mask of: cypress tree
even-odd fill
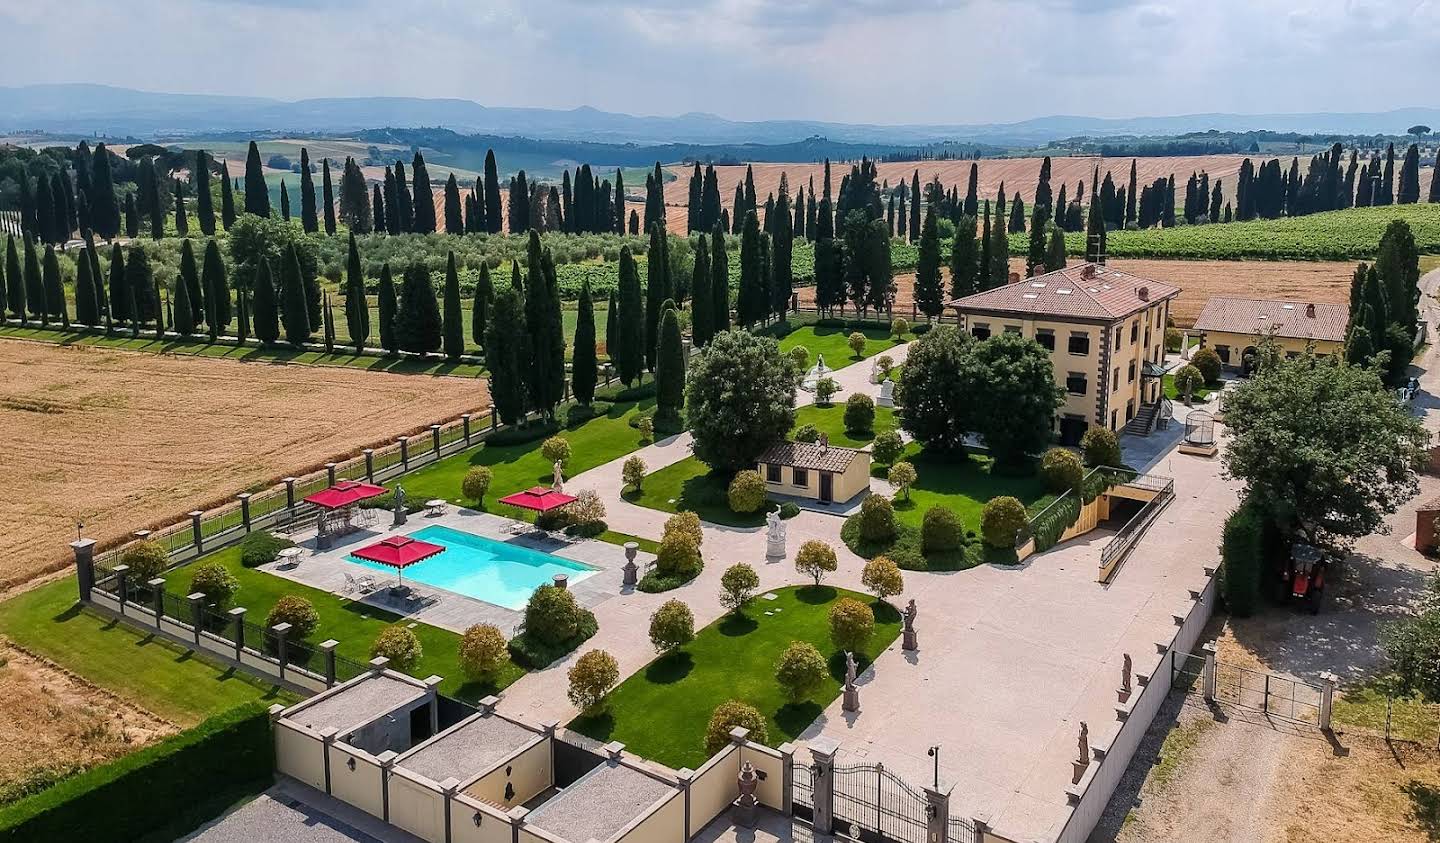
[[[1419,316],[1419,252],[1412,232],[1408,224],[1402,220],[1394,220],[1387,227],[1381,239],[1372,271],[1377,273],[1388,297],[1390,322],[1397,323],[1413,340]],[[1381,332],[1374,332],[1375,337],[1382,336]]]
[[[1349,320],[1347,328],[1355,325],[1359,309],[1364,302],[1363,296],[1365,282],[1368,275],[1368,265],[1364,262],[1360,262],[1352,276],[1352,280],[1349,293],[1349,304],[1348,308]]]
[[[1052,164],[1050,156],[1045,156],[1042,161],[1036,187],[1033,198],[1033,218],[1041,221],[1043,230],[1043,223],[1049,220],[1053,214],[1053,200],[1051,184]]]
[[[617,167],[614,191],[614,215],[613,220],[609,221],[607,230],[623,234],[625,229],[626,215],[624,182],[622,171]]]
[[[259,151],[256,142],[252,140],[249,144],[245,168],[245,212],[264,217],[270,216],[271,209],[267,184],[264,175]],[[258,319],[260,304],[257,297],[256,307]],[[257,338],[261,334],[257,328]]]
[[[972,163],[969,171],[966,196],[964,202],[964,213],[972,217],[978,218],[979,212],[978,187],[978,164]]]
[[[323,340],[326,354],[334,354],[336,335],[331,300],[329,293],[324,296],[323,313]]]
[[[1440,163],[1436,163],[1438,164],[1432,168],[1427,200],[1430,203],[1440,203]],[[1437,158],[1437,162],[1440,162],[1440,158]]]
[[[447,181],[444,190],[445,214],[445,230],[447,234],[457,235],[465,233],[465,229],[458,183],[452,171]]]
[[[216,242],[212,239],[207,244],[202,269],[202,286],[205,292],[205,320],[208,326],[211,340],[217,339],[221,331],[229,324],[231,317],[230,293],[225,266]]]
[[[228,162],[222,164],[221,187],[221,220],[225,230],[229,231],[236,219],[236,211],[231,180],[228,174]]]
[[[190,295],[190,285],[184,277],[185,268],[184,257],[189,256],[189,269],[192,274],[196,272],[193,254],[189,250],[190,240],[184,240],[182,246],[182,265],[181,276],[177,277],[174,289],[175,294],[174,305],[173,325],[175,333],[182,337],[188,337],[195,333],[195,323]]]
[[[437,225],[434,200],[426,165],[421,153],[417,151],[414,156],[412,164],[412,175],[414,186],[414,231],[421,233],[431,233],[436,231]]]
[[[24,254],[25,301],[31,315],[39,319],[43,325],[48,324],[50,312],[46,300],[46,293],[41,265],[35,247],[35,241],[25,237]]]
[[[944,312],[943,289],[940,266],[941,260],[938,226],[934,204],[928,204],[926,210],[924,224],[919,239],[916,280],[914,293],[915,303],[921,312],[932,319]]]
[[[165,227],[166,213],[163,199],[158,183],[147,191],[148,203],[147,214],[149,218],[152,238],[157,241],[163,239]]]
[[[393,170],[386,166],[384,180],[385,215],[386,231],[392,235],[398,235],[402,230],[399,207],[399,191]]]
[[[710,232],[719,221],[722,208],[721,195],[718,186],[718,177],[712,165],[707,165],[702,187],[701,222],[704,231]]]
[[[401,350],[417,353],[423,356],[440,349],[442,344],[442,317],[429,272],[423,263],[416,261],[408,266],[404,273],[393,329],[395,340]]]
[[[793,293],[793,246],[794,236],[793,221],[789,208],[789,200],[786,176],[782,174],[779,199],[776,204],[776,219],[771,231],[772,238],[771,267],[768,278],[769,283],[770,310],[778,318],[783,319],[788,309]]]
[[[327,235],[334,236],[337,226],[335,204],[336,206],[328,156],[322,159],[322,196],[324,225]],[[376,231],[380,230],[379,215],[377,212],[376,221]]]
[[[5,264],[4,259],[0,257],[0,324],[4,323],[9,307],[9,283],[6,277]]]
[[[99,324],[99,310],[91,268],[92,264],[88,254],[82,253],[77,263],[76,292],[76,321],[83,325],[94,326]],[[0,284],[0,317],[2,317],[5,309],[3,284]]]
[[[42,283],[44,288],[45,317],[59,317],[62,324],[68,327],[69,320],[68,311],[58,260],[52,244],[47,244],[43,261]]]
[[[1018,191],[1011,205],[1011,211],[1009,219],[1008,228],[1008,233],[1023,233],[1025,229],[1024,215],[1025,211],[1024,204]]]
[[[345,315],[348,333],[357,355],[363,352],[365,343],[369,336],[369,316],[368,301],[366,297],[363,269],[353,231],[349,236],[346,274]]]
[[[642,299],[638,269],[629,246],[625,245],[621,248],[618,271],[616,336],[606,338],[610,343],[609,355],[617,370],[618,377],[628,386],[640,375],[644,365],[645,325],[645,314]]]
[[[1211,223],[1216,223],[1220,222],[1223,199],[1222,188],[1222,179],[1217,179],[1214,184],[1207,215]]]
[[[310,162],[307,148],[302,147],[300,159],[301,172],[300,177],[301,199],[301,221],[303,230],[307,233],[317,233],[319,229],[319,223],[316,204],[316,199]]]
[[[606,347],[606,357],[613,361],[613,350],[619,340],[619,330],[617,326],[617,315],[619,311],[617,294],[613,292],[606,303],[606,326],[604,343]]]
[[[997,216],[991,227],[992,241],[989,252],[988,289],[1001,287],[1008,283],[1009,275],[1008,258],[1009,260],[1008,235],[1002,220],[1002,215],[997,211]]]
[[[497,167],[493,149],[487,149],[484,165],[484,210],[487,229],[489,233],[499,233],[502,229],[503,213],[501,205],[501,198]]]
[[[120,231],[119,207],[117,203],[110,161],[110,155],[104,143],[98,143],[94,149],[90,180],[93,194],[89,198],[89,206],[93,229],[99,236],[111,241]]]
[[[291,212],[290,203],[288,195],[286,181],[282,179],[280,185],[280,211],[282,220],[288,222],[291,217]]]
[[[162,295],[158,279],[153,280],[152,295],[157,304],[155,315],[155,337],[157,341],[163,341],[166,329],[166,311],[170,305],[167,299],[162,303]]]
[[[394,324],[398,308],[392,274],[389,263],[382,264],[378,290],[378,314],[380,343],[390,355],[395,356],[399,351]]]
[[[1137,169],[1136,160],[1132,158],[1132,164],[1129,177],[1125,211],[1125,223],[1128,224],[1137,220]]]
[[[247,305],[248,297],[243,289],[238,289],[236,309],[237,313],[237,326],[236,330],[237,344],[241,346],[245,345],[250,334],[250,318],[249,309]]]
[[[1044,267],[1046,272],[1055,271],[1066,267],[1066,245],[1064,233],[1057,227],[1051,225],[1048,245]]]
[[[192,242],[187,238],[182,243],[179,275],[176,282],[176,307],[179,308],[181,300],[180,287],[185,287],[184,300],[189,309],[188,323],[182,321],[177,314],[174,325],[188,324],[189,329],[186,333],[194,333],[195,329],[204,319],[204,296],[201,289],[200,274],[193,250]]]
[[[1099,198],[1092,190],[1086,230],[1087,240],[1087,262],[1098,263],[1104,263],[1106,232]],[[1170,212],[1173,220],[1173,198]]]
[[[1398,204],[1414,204],[1419,202],[1420,198],[1419,167],[1419,152],[1417,144],[1412,143],[1406,151],[1400,171],[1398,188],[1396,200]]]
[[[645,363],[647,369],[653,371],[658,340],[658,327],[661,304],[667,299],[673,298],[673,292],[668,253],[668,237],[663,226],[657,223],[650,226],[650,241],[647,253],[647,267],[645,325]]]
[[[461,311],[461,300],[458,276],[453,249],[448,255],[444,295],[443,326],[443,345],[445,356],[452,360],[458,360],[465,350],[463,318]]]
[[[990,252],[992,245],[991,225],[989,201],[987,199],[984,206],[984,216],[980,241],[980,253],[976,278],[977,292],[990,289],[989,279],[991,272]]]
[[[63,171],[57,171],[54,175],[52,181],[52,191],[55,195],[56,215],[56,226],[60,236],[58,243],[62,244],[70,239],[77,226],[76,216],[77,212],[73,188],[68,174]]]
[[[555,408],[563,397],[565,381],[564,364],[564,343],[558,284],[552,257],[548,250],[541,250],[538,233],[531,229],[529,242],[530,272],[527,288],[525,306],[531,365],[529,372],[530,397],[535,408],[548,420],[553,420]]]
[[[262,259],[255,275],[253,292],[254,298],[254,333],[257,340],[264,346],[271,346],[278,340],[280,333],[274,282],[269,262]]]
[[[521,423],[528,408],[526,384],[527,364],[524,351],[526,343],[524,307],[519,292],[512,287],[498,290],[494,302],[494,318],[489,324],[485,342],[487,366],[490,372],[489,387],[496,414],[502,423],[511,425]]]
[[[656,420],[668,426],[677,426],[680,421],[683,409],[686,372],[686,363],[678,317],[674,303],[667,299],[662,310],[656,373]]]
[[[1042,207],[1038,204],[1033,207],[1029,236],[1026,264],[1026,277],[1034,276],[1047,262],[1047,225]]]
[[[6,284],[9,311],[21,321],[22,326],[28,323],[27,291],[15,238],[13,235],[7,237],[6,260]]]
[[[94,239],[93,230],[86,230],[84,234],[85,244],[85,254],[90,265],[90,274],[95,297],[97,318],[108,314],[108,306],[103,273],[101,269],[98,252]],[[0,317],[3,317],[4,305],[0,303]],[[4,282],[0,282],[2,288]]]
[[[571,379],[574,396],[580,404],[588,406],[592,403],[598,378],[596,336],[594,308],[590,285],[588,277],[583,280],[577,306],[577,322],[573,342]]]
[[[741,237],[741,274],[737,302],[737,322],[747,327],[764,319],[768,309],[763,261],[761,235],[758,217],[754,211],[747,211]]]
[[[195,185],[197,200],[197,217],[201,232],[208,237],[214,235],[216,228],[208,155],[203,149],[196,152],[196,162],[192,180]]]
[[[398,214],[398,228],[392,233],[406,233],[414,230],[414,222],[412,200],[409,186],[402,162],[396,161],[394,167],[395,201],[387,204]],[[346,170],[348,174],[350,167],[347,163]],[[344,190],[342,185],[342,200],[344,195]]]
[[[719,220],[715,224],[710,243],[711,253],[710,260],[711,280],[710,287],[713,298],[711,337],[723,332],[729,331],[731,327],[730,313],[729,261],[725,243],[725,231],[727,227],[724,220]]]
[[[711,286],[710,250],[707,235],[702,232],[698,237],[695,249],[691,285],[691,330],[692,340],[698,348],[706,344],[714,333],[714,297]]]
[[[124,230],[127,237],[134,239],[139,236],[139,215],[135,191],[126,195],[124,217]]]
[[[378,234],[389,233],[389,222],[386,211],[384,195],[380,184],[375,184],[373,188],[372,204],[373,222],[373,231]]]
[[[126,322],[134,318],[133,297],[128,291],[127,282],[127,272],[120,244],[112,244],[109,269],[109,278],[110,308],[108,313],[107,334],[115,321]],[[15,300],[12,293],[12,307]]]
[[[949,268],[951,281],[950,298],[957,299],[979,292],[978,283],[979,252],[976,237],[977,222],[974,216],[962,215],[956,227],[952,244]]]
[[[286,341],[298,347],[310,340],[313,330],[306,286],[298,255],[292,243],[287,245],[286,252],[281,258],[281,315]]]
[[[183,198],[181,183],[177,177],[174,181],[175,227],[177,235],[183,238],[188,236],[189,231],[187,214]]]
[[[489,313],[493,305],[493,286],[488,263],[482,263],[479,276],[473,292],[472,301],[472,337],[477,346],[483,347],[487,333]]]
[[[698,159],[693,164],[693,171],[688,184],[687,211],[687,233],[692,233],[703,230],[701,218],[701,208],[703,192],[703,177]]]

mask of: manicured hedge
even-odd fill
[[[44,791],[0,809],[0,842],[84,840],[133,840],[164,830],[174,837],[185,833],[246,793],[267,786],[274,773],[274,744],[266,706],[253,701],[212,717],[198,726],[134,753],[65,780]]]
[[[1228,516],[1223,529],[1221,551],[1221,585],[1225,602],[1231,613],[1240,617],[1250,616],[1259,606],[1265,539],[1265,517],[1261,507],[1248,500]]]

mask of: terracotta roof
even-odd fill
[[[1348,310],[1344,305],[1299,301],[1246,299],[1217,296],[1210,298],[1194,324],[1194,330],[1223,332],[1249,335],[1264,334],[1273,331],[1279,337],[1340,342],[1344,340],[1348,318]]]
[[[1138,276],[1104,265],[1086,263],[1074,265],[952,301],[948,305],[962,310],[979,310],[1009,312],[1020,314],[1106,320],[1118,320],[1159,301],[1179,293],[1178,287]]]
[[[774,444],[763,452],[757,460],[758,464],[775,464],[810,470],[841,473],[847,470],[856,457],[863,452],[859,450],[831,445],[823,446],[818,443],[788,442]]]

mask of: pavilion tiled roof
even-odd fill
[[[1122,319],[1157,302],[1180,293],[1178,287],[1132,274],[1101,264],[1085,263],[1046,273],[951,301],[948,305],[964,311],[995,311],[1020,315],[1112,321]]]
[[[772,445],[756,459],[758,464],[775,464],[797,468],[827,472],[844,473],[861,452],[860,450],[817,443],[791,442],[787,441]]]
[[[1252,335],[1273,333],[1278,337],[1339,342],[1344,340],[1348,318],[1348,309],[1345,305],[1288,300],[1262,300],[1217,296],[1209,299],[1193,326],[1195,330]]]

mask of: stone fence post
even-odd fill
[[[288,509],[292,509],[296,506],[295,491],[296,477],[291,477],[281,478],[286,487],[286,505]]]
[[[84,602],[89,602],[95,581],[94,568],[94,549],[96,544],[95,540],[82,538],[70,543],[74,556],[80,600]]]
[[[367,482],[374,483],[374,477],[373,449],[367,448],[362,450],[365,462],[365,472]]]
[[[334,486],[336,482],[337,478],[336,470],[337,464],[333,462],[328,462],[324,464],[327,474],[328,486]]]
[[[164,591],[165,579],[157,577],[147,581],[147,586],[151,589],[152,595],[152,608],[155,615],[155,624],[158,629],[161,624],[161,620],[164,615]]]
[[[408,448],[408,437],[402,436],[396,438],[399,445],[402,471],[408,471],[408,461],[409,457]]]
[[[1333,672],[1325,672],[1320,675],[1321,685],[1321,695],[1318,714],[1318,728],[1323,731],[1329,731],[1331,727],[1333,696],[1339,678]]]
[[[336,658],[335,649],[339,642],[334,639],[328,639],[317,646],[324,655],[325,675],[326,688],[333,687],[336,683]]]
[[[204,620],[204,602],[207,596],[199,591],[187,596],[191,611],[191,622],[193,627],[194,641],[198,648],[200,643]]]
[[[793,812],[793,792],[795,771],[794,766],[794,745],[788,741],[776,748],[782,759],[782,812],[784,816],[790,816]]]
[[[431,424],[430,427],[433,450],[437,459],[439,458],[441,447],[441,424]]]
[[[113,572],[117,578],[117,590],[121,615],[124,615],[126,601],[127,599],[129,565],[121,564],[113,567]]]
[[[461,415],[463,431],[463,437],[466,444],[470,444],[471,440],[471,425],[472,413],[465,413]]]
[[[192,539],[197,555],[203,554],[204,550],[204,540],[202,526],[203,511],[195,510],[188,513],[191,519],[192,533]]]
[[[251,493],[245,492],[237,495],[241,505],[242,524],[244,529],[247,533],[251,531],[252,527],[250,505]]]
[[[235,658],[238,663],[241,659],[242,653],[245,646],[245,615],[248,610],[244,607],[235,607],[228,610],[227,614],[234,620],[234,634],[233,639],[235,647]]]
[[[292,628],[291,624],[287,622],[282,622],[274,625],[270,628],[277,638],[277,649],[280,677],[283,681],[288,660],[288,636]]]
[[[949,798],[947,793],[943,793],[933,787],[928,786],[924,787],[927,803],[926,807],[927,821],[927,843],[947,843],[948,833],[949,807]]]
[[[1202,690],[1203,698],[1208,702],[1214,702],[1217,691],[1217,665],[1216,661],[1217,653],[1216,645],[1212,642],[1208,642],[1201,647],[1205,654],[1202,678]]]
[[[819,835],[829,835],[833,833],[833,804],[835,759],[840,744],[832,738],[822,737],[811,741],[809,747],[812,755],[813,773],[813,810],[812,825],[815,833]]]

